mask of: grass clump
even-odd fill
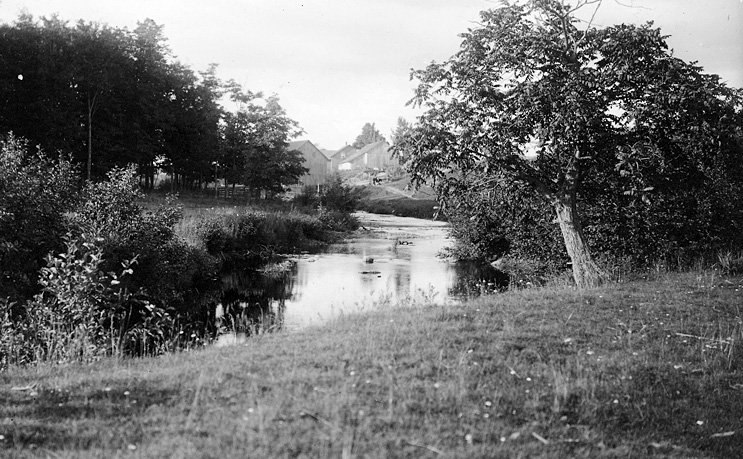
[[[401,307],[382,307],[364,314],[344,316],[322,326],[289,333],[254,337],[244,345],[131,360],[106,359],[94,364],[13,368],[0,374],[0,408],[7,418],[0,425],[0,446],[7,457],[178,457],[437,457],[460,458],[529,457],[558,458],[656,457],[673,458],[731,458],[743,451],[743,353],[739,345],[743,337],[743,279],[703,273],[663,274],[651,281],[636,281],[593,290],[546,288],[512,292],[458,305],[436,306],[416,303]]]

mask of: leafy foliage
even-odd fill
[[[74,225],[82,232],[101,238],[106,260],[103,266],[104,271],[111,271],[131,257],[137,256],[137,267],[124,284],[133,291],[142,290],[150,301],[166,309],[174,316],[182,319],[183,324],[190,324],[202,335],[207,321],[206,300],[200,292],[205,290],[216,268],[214,260],[178,238],[174,233],[173,226],[181,217],[182,209],[175,204],[175,198],[171,197],[154,212],[146,212],[136,200],[141,197],[135,167],[115,168],[109,172],[107,181],[88,185],[83,191],[83,197],[74,218]]]
[[[76,170],[68,158],[61,157],[55,161],[39,150],[29,153],[27,142],[11,134],[4,140],[0,140],[0,297],[17,301],[32,296],[37,290],[36,281],[46,253],[59,248],[61,239],[65,232],[64,214],[71,209],[76,195]]]
[[[419,82],[413,102],[427,111],[396,147],[418,183],[431,179],[444,201],[461,196],[489,196],[491,191],[527,185],[533,196],[543,200],[556,215],[578,286],[593,285],[604,279],[588,248],[590,243],[600,250],[632,255],[643,262],[673,250],[740,243],[741,164],[742,92],[726,87],[717,77],[703,74],[701,68],[672,56],[660,31],[650,25],[578,29],[573,13],[577,7],[555,0],[533,0],[482,12],[481,26],[464,33],[460,51],[443,64],[434,63],[412,74]],[[551,218],[543,213],[536,228],[540,231]],[[520,201],[533,208],[538,207],[532,198]],[[721,217],[712,223],[713,211]]]
[[[221,163],[226,171],[225,176],[231,183],[240,183],[252,190],[255,196],[259,196],[263,191],[268,196],[284,191],[284,186],[296,183],[300,177],[309,170],[302,165],[304,158],[300,152],[288,149],[289,140],[302,132],[297,122],[287,117],[276,96],[267,97],[264,101],[262,94],[246,93],[233,82],[231,90],[231,99],[240,106],[235,113],[226,113],[223,129],[222,158]]]
[[[362,128],[362,132],[358,135],[356,139],[352,145],[357,150],[362,148],[367,145],[377,142],[385,140],[384,136],[377,130],[374,123],[366,123]]]
[[[218,103],[221,92],[212,67],[199,76],[183,65],[173,61],[161,26],[148,19],[140,23],[133,31],[80,21],[73,26],[55,17],[38,19],[22,14],[13,25],[0,24],[0,132],[12,131],[49,151],[69,152],[76,164],[86,164],[89,178],[102,178],[111,167],[135,163],[151,188],[156,163],[164,163],[173,173],[193,177],[209,170],[218,142],[218,123],[221,113]]]
[[[339,174],[335,173],[328,178],[325,184],[321,189],[319,196],[320,205],[325,208],[332,211],[337,211],[350,213],[354,211],[359,203],[360,197],[359,192],[355,191],[352,187],[344,184],[342,178]]]

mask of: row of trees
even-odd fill
[[[396,143],[397,149],[417,182],[432,181],[445,204],[456,234],[471,256],[494,257],[505,255],[559,262],[567,251],[577,286],[593,286],[607,278],[594,256],[595,252],[643,264],[669,256],[743,247],[743,91],[726,86],[717,75],[704,74],[701,67],[674,57],[659,29],[650,24],[641,26],[619,25],[599,29],[580,22],[575,15],[579,8],[602,3],[598,0],[583,0],[569,4],[560,0],[525,0],[481,13],[480,26],[466,31],[459,52],[443,63],[433,63],[411,75],[419,82],[412,103],[426,111]]]
[[[234,81],[222,82],[216,75],[216,65],[197,73],[175,59],[168,47],[162,27],[149,19],[142,22],[133,31],[80,21],[72,25],[55,17],[38,19],[22,14],[13,24],[0,24],[0,132],[13,132],[48,151],[71,154],[74,163],[83,165],[84,175],[89,179],[101,179],[113,167],[132,163],[137,165],[144,186],[151,188],[158,168],[170,172],[177,187],[198,187],[214,178],[215,170],[232,183],[241,183],[258,190],[294,181],[304,173],[300,157],[286,153],[287,142],[301,131],[296,122],[287,117],[276,97],[264,97],[261,93],[244,92]],[[226,111],[220,103],[227,95],[237,105],[236,111]]]

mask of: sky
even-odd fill
[[[210,63],[218,63],[217,76],[224,80],[233,79],[249,91],[277,94],[289,117],[299,122],[305,133],[298,139],[308,139],[320,148],[335,150],[353,142],[365,123],[372,122],[388,140],[400,116],[413,122],[417,113],[405,104],[412,98],[415,84],[410,78],[411,69],[422,69],[432,61],[442,62],[457,52],[461,40],[458,34],[476,27],[480,11],[499,6],[498,0],[103,0],[0,0],[0,22],[12,23],[23,10],[36,17],[58,15],[61,19],[94,21],[134,30],[138,22],[149,18],[162,25],[172,54],[195,71],[205,70]],[[676,56],[688,61],[697,61],[707,72],[720,75],[730,86],[743,88],[743,0],[604,0],[592,22],[598,26],[652,21],[669,37],[668,42]],[[588,21],[594,10],[584,9],[583,17]]]

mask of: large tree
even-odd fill
[[[162,27],[151,20],[142,21],[134,31],[81,21],[72,25],[55,17],[38,19],[22,14],[13,25],[0,24],[0,132],[11,131],[48,151],[71,153],[76,163],[84,164],[87,178],[101,178],[114,166],[135,163],[151,187],[156,159],[164,158],[178,176],[198,179],[203,172],[210,173],[211,154],[217,150],[220,89],[212,67],[199,78],[187,67],[173,60]]]
[[[377,142],[385,140],[384,136],[377,130],[374,123],[366,123],[362,128],[362,132],[357,137],[352,146],[357,149],[360,149],[367,145]]]
[[[480,26],[463,34],[460,51],[444,63],[431,63],[426,69],[412,72],[419,83],[412,103],[426,109],[412,130],[397,146],[418,183],[431,178],[442,198],[461,196],[463,191],[524,184],[553,207],[572,266],[575,282],[580,288],[598,285],[606,278],[588,247],[578,207],[587,189],[597,189],[609,195],[618,193],[629,201],[613,200],[621,212],[638,212],[627,207],[652,202],[659,184],[666,189],[736,182],[725,168],[739,169],[740,158],[741,92],[727,88],[716,76],[704,75],[700,68],[672,56],[660,31],[649,24],[641,26],[622,25],[600,29],[582,25],[574,16],[576,8],[600,4],[600,0],[582,0],[572,6],[557,0],[530,0],[482,12]]]
[[[257,196],[264,192],[269,196],[284,190],[284,186],[296,183],[299,178],[309,170],[303,166],[304,159],[300,152],[288,150],[289,141],[303,132],[297,122],[288,117],[277,96],[264,97],[261,93],[244,92],[234,81],[229,81],[227,85],[231,100],[237,104],[237,111],[226,113],[224,117],[221,164],[226,178],[233,183],[242,183]]]

